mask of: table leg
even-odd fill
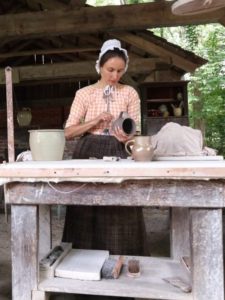
[[[223,251],[222,228],[222,209],[190,209],[191,217],[191,229],[192,261],[193,294],[193,300],[224,300],[224,284],[223,261]]]
[[[45,256],[50,250],[52,248],[51,237],[51,210],[49,205],[39,205],[39,260]]]
[[[50,298],[50,293],[48,293],[46,292],[33,290],[32,293],[32,300],[49,300]]]
[[[189,221],[189,208],[173,207],[175,208],[171,208],[170,217],[171,215],[170,222],[171,220],[170,240],[170,247],[171,257],[174,259],[180,260],[182,256],[186,256],[190,257],[190,236],[189,231],[190,233],[189,226],[190,228]]]
[[[37,257],[38,247],[38,237],[37,206],[31,205],[12,205],[11,210],[11,231],[12,261],[12,300],[31,300],[32,294],[32,289],[37,289],[38,275],[38,261]]]

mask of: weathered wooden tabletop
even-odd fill
[[[63,181],[92,182],[113,182],[117,183],[129,179],[191,179],[196,180],[201,179],[205,180],[212,179],[225,179],[225,161],[218,160],[181,161],[161,161],[139,162],[125,159],[110,162],[101,160],[90,160],[74,160],[52,161],[37,161],[17,162],[2,164],[0,167],[0,183],[5,183],[15,181],[35,182],[40,181],[49,181],[58,182]]]

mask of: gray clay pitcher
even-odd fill
[[[112,130],[113,130],[117,127],[123,130],[123,132],[127,135],[134,135],[136,132],[136,125],[135,121],[131,118],[129,116],[127,112],[121,112],[118,118],[113,122],[112,126]]]
[[[135,161],[151,161],[153,157],[154,153],[154,148],[151,142],[151,137],[149,136],[135,136],[135,138],[126,142],[125,147],[126,150],[128,154],[130,154]],[[129,148],[131,148],[131,152],[130,150]]]

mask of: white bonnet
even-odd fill
[[[127,52],[127,50],[121,47],[121,42],[119,40],[115,39],[111,39],[106,41],[105,41],[102,46],[100,51],[98,61],[97,59],[95,67],[98,74],[100,74],[100,63],[99,65],[102,56],[109,50],[114,50],[114,48],[118,48],[119,50],[123,51],[127,59],[125,69],[125,73],[128,67],[128,63],[129,59]]]

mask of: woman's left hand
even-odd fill
[[[126,135],[123,130],[118,127],[114,128],[113,136],[114,135],[117,139],[117,140],[124,143],[133,137],[130,135]]]

